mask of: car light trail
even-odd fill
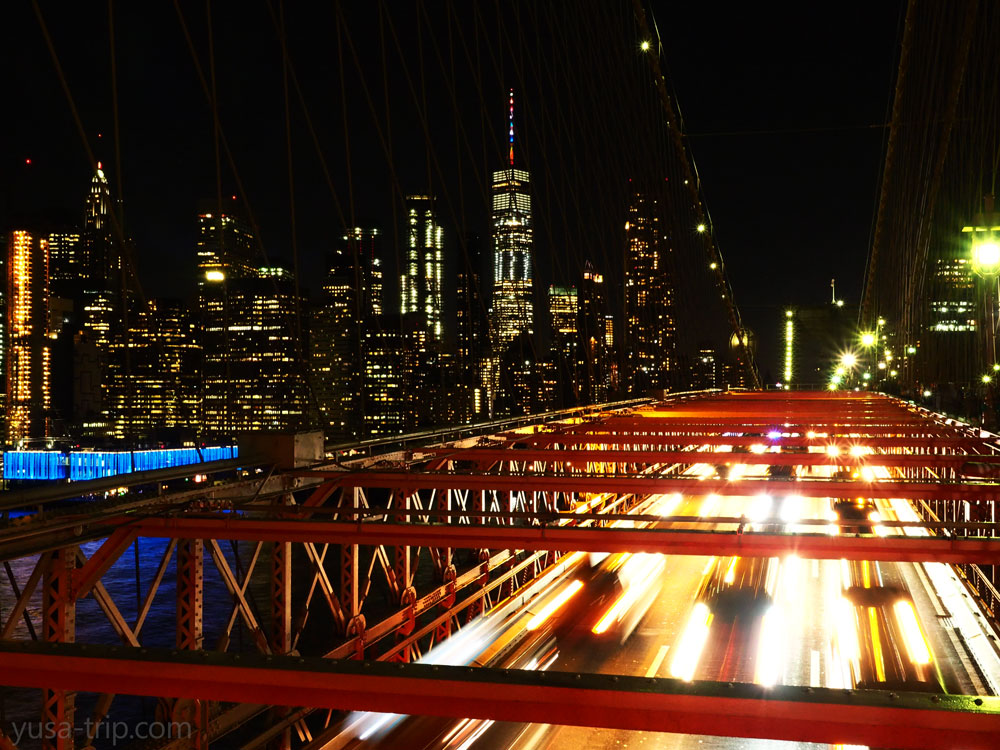
[[[710,630],[711,625],[714,615],[703,602],[697,602],[695,606],[683,633],[676,646],[674,657],[671,662],[670,673],[672,677],[688,681],[692,679]]]
[[[782,676],[784,671],[785,631],[783,614],[777,606],[772,606],[765,613],[762,620],[758,650],[755,682],[768,687],[775,685]]]
[[[931,660],[931,654],[925,637],[919,624],[912,604],[904,599],[896,602],[893,608],[898,622],[903,633],[907,651],[911,661],[917,664],[929,664]]]
[[[715,494],[709,494],[703,501],[699,509],[698,515],[703,518],[712,514],[719,500],[719,496]]]
[[[526,626],[527,631],[534,631],[546,621],[584,586],[580,580],[574,580],[561,592],[530,620]]]

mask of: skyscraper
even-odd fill
[[[436,215],[434,198],[426,195],[411,195],[406,197],[407,243],[400,282],[401,286],[401,314],[406,315],[418,315],[427,338],[426,345],[432,349],[439,349],[443,339],[443,232]]]
[[[507,167],[493,173],[492,192],[492,215],[494,246],[494,269],[491,325],[494,351],[498,354],[523,331],[533,332],[532,246],[533,234],[529,172],[514,167],[514,98],[511,90],[509,101],[509,150]]]
[[[927,330],[921,341],[933,355],[921,357],[919,376],[929,382],[970,382],[977,378],[984,367],[993,364],[982,357],[984,335],[982,321],[984,314],[984,292],[980,286],[985,283],[974,274],[970,257],[951,248],[936,250],[929,262],[925,316]]]
[[[413,334],[408,334],[406,321],[397,315],[382,315],[365,333],[364,354],[365,358],[363,394],[364,402],[363,420],[365,436],[373,438],[401,434],[412,428],[416,418],[415,399],[412,395],[415,362],[417,354]]]
[[[234,214],[220,213],[207,206],[198,216],[197,258],[199,274],[198,283],[200,287],[205,287],[206,283],[221,280],[220,273],[227,278],[254,276],[256,272],[252,263],[254,243],[253,234],[248,224],[240,217]]]
[[[489,324],[480,271],[480,249],[478,236],[466,235],[463,239],[463,252],[459,255],[456,301],[457,383],[458,391],[463,395],[458,408],[457,421],[468,424],[486,417],[488,407],[483,379],[483,367],[488,347]]]
[[[82,259],[85,269],[86,287],[91,290],[111,291],[120,283],[121,255],[115,251],[113,221],[111,216],[112,202],[109,185],[99,161],[86,198],[83,230],[84,250]]]
[[[240,431],[293,429],[303,424],[307,402],[305,368],[296,334],[294,280],[286,270],[276,267],[257,267],[252,262],[254,238],[249,226],[239,216],[202,211],[198,216],[198,293],[200,312],[200,333],[203,350],[203,389],[201,423],[205,431],[227,438]]]
[[[51,232],[48,236],[50,259],[50,284],[53,294],[68,298],[75,298],[83,281],[89,276],[89,270],[85,258],[86,247],[79,228]]]
[[[51,340],[49,336],[49,320],[48,240],[29,231],[16,230],[10,233],[7,250],[7,354],[5,358],[7,367],[7,442],[12,443],[22,439],[48,436],[51,432]]]
[[[623,353],[627,388],[631,393],[640,393],[649,389],[669,387],[672,373],[676,370],[676,326],[674,312],[674,287],[669,244],[660,215],[661,207],[652,193],[632,191],[625,228],[626,241],[624,301],[625,305]]]
[[[610,393],[611,372],[607,339],[607,301],[603,275],[596,272],[590,262],[586,261],[579,293],[578,329],[583,350],[583,365],[581,375],[581,398],[583,403],[600,403],[608,400]]]
[[[380,234],[378,230],[355,227],[346,233],[331,257],[320,301],[313,313],[310,333],[312,373],[317,402],[327,424],[334,434],[342,438],[362,436],[363,427],[363,400],[365,334],[382,313],[382,267],[375,251]]]
[[[129,367],[113,370],[108,397],[108,411],[116,416],[109,429],[115,437],[135,436],[150,437],[165,428],[193,429],[197,423],[201,388],[201,348],[197,339],[196,318],[180,300],[150,299],[141,307],[137,306],[130,314],[127,341],[130,358]]]

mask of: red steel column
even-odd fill
[[[54,551],[45,568],[43,579],[43,639],[48,642],[59,643],[72,643],[75,639],[75,600],[71,587],[76,558],[76,546]],[[42,750],[72,750],[74,742],[75,691],[44,689],[42,701]]]
[[[177,545],[177,620],[176,645],[179,650],[203,650],[203,632],[204,604],[203,592],[204,576],[204,541],[200,539],[180,539]],[[183,727],[179,737],[190,750],[201,750],[208,747],[208,739],[206,735],[208,703],[194,699],[173,701],[168,715],[174,727]]]

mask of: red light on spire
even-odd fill
[[[32,161],[31,158],[26,158],[25,160],[25,164],[27,165],[31,165]]]
[[[97,169],[100,170],[104,167],[102,167],[102,162],[98,160],[97,165]]]
[[[232,200],[234,200],[234,202],[237,198],[236,194],[232,195]]]

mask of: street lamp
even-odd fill
[[[971,251],[972,266],[975,273],[983,277],[995,276],[1000,270],[1000,245],[991,234],[983,237],[976,237],[973,241]]]
[[[865,348],[869,348],[875,345],[876,341],[877,341],[875,333],[871,332],[864,332],[861,336],[861,343]]]
[[[998,276],[1000,272],[1000,246],[994,232],[1000,230],[1000,215],[995,211],[993,194],[984,197],[984,211],[974,216],[974,225],[962,227],[962,233],[971,233],[970,261],[973,272],[984,279],[983,293],[985,346],[984,359],[988,362],[997,362],[996,349],[997,315],[996,307]],[[983,427],[993,430],[995,413],[994,408],[994,389],[990,384],[992,380],[991,375],[983,375],[981,381],[985,387],[985,407],[983,415]]]

